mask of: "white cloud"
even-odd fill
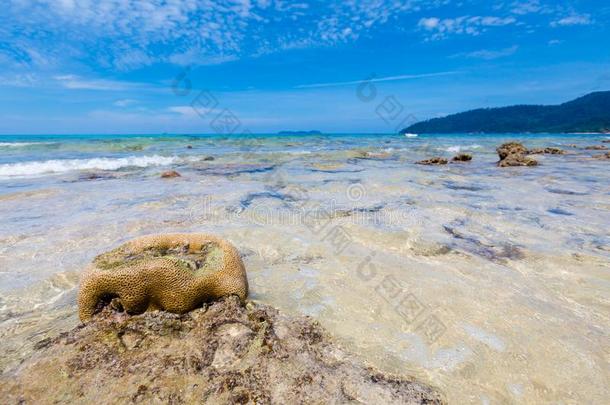
[[[453,34],[461,34],[475,36],[479,35],[489,27],[499,27],[514,24],[518,21],[512,16],[505,17],[487,16],[460,16],[462,17],[440,19],[435,17],[419,19],[418,27],[426,32],[430,33],[429,39],[435,40],[439,39],[443,39]]]
[[[36,75],[29,73],[19,74],[4,76],[0,76],[0,86],[5,87],[33,87],[37,85],[38,79]]]
[[[577,15],[579,14],[572,14],[572,15],[565,17],[555,21],[551,22],[551,27],[565,26],[584,25],[588,25],[592,23],[591,17],[587,14]]]
[[[119,99],[114,102],[113,105],[119,107],[127,107],[129,106],[137,103],[137,100],[131,99]]]
[[[539,0],[529,0],[527,1],[519,1],[512,4],[511,12],[518,15],[523,15],[542,12],[544,10]]]
[[[64,75],[57,75],[52,78],[61,86],[67,89],[78,90],[93,90],[114,91],[118,91],[138,88],[139,87],[143,87],[143,84],[128,82],[100,79],[91,79],[83,78],[79,76],[71,74]]]
[[[466,53],[462,53],[452,56],[455,57],[463,57],[479,59],[490,60],[511,56],[517,52],[519,47],[516,45],[510,47],[502,49],[497,50],[493,50],[485,49]]]
[[[40,64],[49,63],[45,58],[56,56],[122,70],[131,70],[156,63],[199,64],[218,64],[244,57],[303,47],[328,46],[355,40],[376,26],[395,21],[403,14],[434,8],[446,3],[446,0],[411,0],[407,1],[385,0],[334,0],[316,2],[313,8],[307,1],[291,2],[276,0],[144,0],[135,1],[115,0],[14,0],[7,3],[1,18],[11,22],[4,27],[15,38],[22,38],[21,44],[10,45],[28,50],[26,57]],[[45,32],[43,42],[37,32]]]
[[[431,18],[422,18],[419,23],[420,26],[423,27],[428,30],[432,30],[438,27],[441,19],[434,17]]]

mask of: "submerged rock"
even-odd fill
[[[180,173],[174,170],[169,170],[171,171],[166,171],[162,173],[161,174],[161,178],[172,178],[181,177]]]
[[[527,154],[563,154],[567,153],[563,150],[559,148],[555,147],[548,147],[544,148],[538,148],[530,149]]]
[[[448,163],[448,160],[442,157],[434,157],[432,158],[423,160],[416,162],[416,164],[425,165],[444,165]]]
[[[116,177],[117,176],[113,173],[107,172],[87,172],[89,173],[84,173],[79,176],[79,180],[82,181],[105,180],[110,179],[115,179]]]
[[[606,154],[596,155],[592,157],[599,160],[606,160],[610,159],[610,152],[607,152]]]
[[[608,148],[604,145],[594,145],[592,146],[588,146],[583,149],[587,150],[607,150]]]
[[[527,166],[537,166],[538,162],[534,159],[527,156],[528,151],[522,144],[515,142],[510,142],[504,144],[497,148],[497,152],[501,160],[497,163],[498,167]]]
[[[452,162],[468,162],[472,160],[472,155],[470,154],[464,153],[460,153],[452,158]]]
[[[441,404],[446,402],[438,391],[410,378],[384,374],[360,363],[338,346],[318,323],[307,317],[291,318],[268,306],[250,303],[244,308],[237,297],[228,297],[183,315],[155,311],[131,317],[107,307],[87,324],[40,343],[36,352],[16,369],[0,377],[0,396],[5,403],[190,403],[255,404],[332,403],[399,404]]]
[[[352,152],[352,159],[371,160],[383,160],[388,159],[392,157],[391,153],[384,151],[379,152],[363,151],[360,150]]]
[[[504,167],[525,166],[536,166],[539,164],[536,160],[525,155],[520,155],[514,154],[516,155],[510,155],[498,162],[498,167]]]

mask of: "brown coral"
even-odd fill
[[[228,242],[220,238],[203,234],[168,234],[146,236],[131,241],[111,251],[98,256],[82,275],[78,297],[79,316],[82,321],[87,321],[102,306],[113,298],[119,298],[121,304],[128,313],[140,313],[150,310],[160,309],[176,313],[184,313],[201,306],[203,302],[234,294],[243,301],[248,293],[248,284],[243,263],[237,250]]]

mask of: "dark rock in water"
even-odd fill
[[[583,148],[586,150],[607,150],[608,148],[604,145],[592,145],[594,146],[590,146]]]
[[[472,155],[470,154],[464,153],[460,153],[452,158],[452,162],[468,162],[472,160]]]
[[[448,163],[448,160],[444,158],[440,157],[434,157],[432,158],[416,162],[416,164],[427,165],[444,165]]]
[[[475,192],[478,191],[482,191],[486,189],[486,188],[478,185],[466,184],[464,184],[452,181],[448,181],[444,182],[445,187],[446,187],[453,190],[462,190]]]
[[[600,141],[603,143],[610,143],[610,139],[607,139],[605,140]]]
[[[555,188],[546,188],[546,192],[547,191],[551,193],[563,195],[571,195],[582,196],[587,195],[590,193],[584,192],[580,192],[576,191],[559,189]]]
[[[263,164],[251,164],[229,163],[231,164],[215,165],[195,169],[200,172],[208,175],[229,176],[233,176],[243,174],[252,174],[268,172],[275,169],[275,165]]]
[[[193,146],[191,145],[187,145],[186,148],[189,149],[193,149]]]
[[[172,178],[181,177],[180,173],[176,172],[178,171],[171,170],[170,171],[166,171],[162,173],[161,174],[161,178]]]
[[[207,156],[202,160],[205,161],[213,161],[216,159],[212,156]]]
[[[510,155],[498,162],[498,166],[501,167],[528,166],[537,166],[538,162],[534,159],[533,159],[524,155],[513,154],[515,155]]]
[[[559,148],[555,147],[548,147],[544,148],[538,148],[530,149],[527,154],[563,154],[567,153],[563,150]]]
[[[528,166],[537,166],[538,162],[534,159],[527,156],[528,151],[522,144],[515,142],[510,142],[504,144],[497,148],[497,152],[501,160],[497,163],[498,167]]]
[[[555,208],[547,210],[550,213],[558,215],[569,216],[573,216],[574,214],[560,208]]]
[[[523,155],[527,154],[527,150],[522,144],[515,142],[510,142],[502,145],[496,149],[501,161],[510,155],[517,154]]]
[[[88,323],[37,346],[38,350],[16,369],[0,376],[0,397],[4,398],[3,403],[211,403],[234,404],[358,403],[375,404],[441,404],[446,402],[437,391],[410,378],[387,375],[364,365],[339,347],[319,324],[310,318],[291,318],[268,306],[250,303],[242,308],[237,297],[229,297],[183,315],[158,312],[129,316],[106,307]]]
[[[593,158],[600,160],[606,160],[610,159],[610,152],[605,153],[607,154],[597,155],[593,156]]]
[[[83,173],[83,174],[79,176],[79,180],[82,181],[88,181],[99,180],[112,179],[116,178],[114,174],[110,173],[98,172],[90,172],[88,173]]]

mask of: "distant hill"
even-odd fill
[[[282,131],[278,132],[278,135],[322,135],[322,132],[316,130],[312,130],[310,131]]]
[[[401,133],[496,133],[529,132],[533,133],[550,132],[560,133],[591,132],[610,132],[610,91],[592,93],[560,105],[545,106],[541,105],[519,105],[507,107],[478,109],[420,122],[402,130]]]

